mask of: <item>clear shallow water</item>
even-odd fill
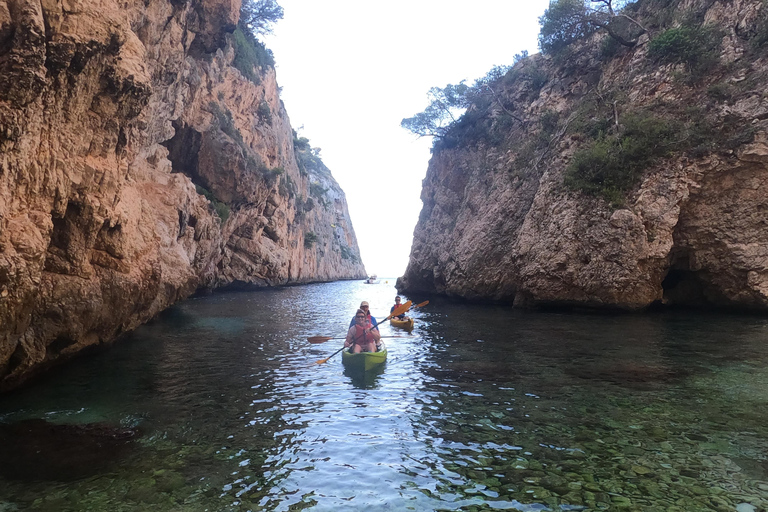
[[[127,445],[86,445],[91,457],[60,450],[72,437],[59,437],[41,449],[48,456],[23,462],[16,451],[0,460],[0,511],[21,510],[297,511],[508,510],[766,511],[768,500],[768,318],[677,313],[615,316],[520,312],[501,307],[457,304],[436,300],[415,314],[417,327],[410,334],[385,326],[382,334],[403,336],[388,340],[389,360],[378,373],[366,376],[345,374],[339,354],[323,365],[314,364],[341,346],[341,339],[310,346],[305,337],[315,335],[342,336],[360,300],[368,300],[379,319],[386,315],[394,297],[393,279],[380,285],[344,282],[254,292],[222,293],[183,302],[108,350],[77,360],[27,389],[0,398],[0,427],[31,419],[46,419],[46,426],[103,424],[138,429],[139,435]]]

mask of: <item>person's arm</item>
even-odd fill
[[[350,327],[346,336],[345,342],[344,343],[344,347],[349,347],[353,345],[354,343],[354,337],[355,331],[354,327]]]
[[[370,333],[375,342],[379,342],[381,338],[381,335],[377,327],[372,327],[370,331]]]

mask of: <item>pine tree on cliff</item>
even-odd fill
[[[244,0],[241,7],[240,16],[240,24],[250,30],[251,33],[257,36],[271,33],[276,22],[283,18],[284,14],[283,8],[274,0]]]
[[[604,30],[608,35],[620,44],[627,47],[633,47],[637,42],[639,37],[648,31],[629,13],[629,2],[617,0],[553,0],[546,11],[539,19],[541,27],[539,38],[539,45],[543,53],[556,53],[573,43],[590,35],[600,30]]]

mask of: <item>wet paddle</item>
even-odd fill
[[[397,308],[391,313],[381,322],[379,322],[379,325],[389,320],[393,317],[405,313],[410,308],[412,303],[410,300],[406,302]],[[316,364],[323,364],[340,352],[346,347],[342,346],[341,348],[326,358],[316,361]]]
[[[428,300],[423,302],[412,306],[414,308],[418,308],[426,306],[429,302]],[[402,318],[406,318],[408,317],[404,317]],[[403,314],[405,313],[400,313]],[[397,316],[396,314],[395,316]]]
[[[345,347],[343,345],[342,347],[326,358],[316,361],[316,364],[323,364],[333,357],[335,355],[342,351]]]

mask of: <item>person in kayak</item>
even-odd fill
[[[390,313],[394,312],[394,310],[402,305],[401,302],[401,297],[396,295],[395,299],[395,303],[392,307],[390,311]],[[400,315],[393,317],[401,320],[406,320],[407,316],[406,318],[405,312]]]
[[[363,309],[357,309],[354,320],[355,324],[349,329],[343,346],[353,353],[368,352],[376,352],[378,348],[377,345],[381,337],[378,329],[371,324],[368,319],[369,317]]]
[[[372,324],[372,325],[378,331],[378,323],[375,318],[371,316],[369,309],[369,303],[366,301],[362,301],[360,305],[360,309],[364,311],[367,317],[368,322]],[[349,324],[350,328],[356,325],[356,319],[353,317]]]

